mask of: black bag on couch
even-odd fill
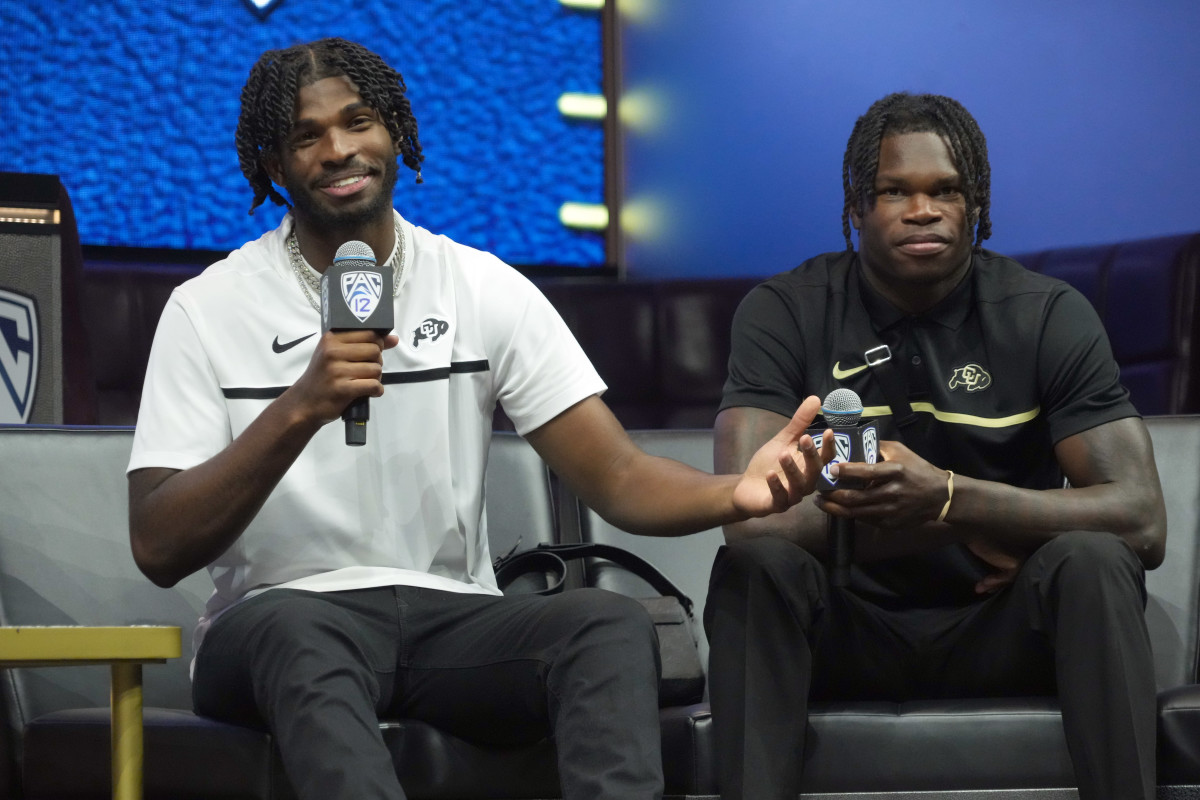
[[[653,622],[658,638],[662,671],[659,689],[660,706],[682,706],[699,702],[703,696],[705,679],[697,648],[691,599],[650,563],[639,556],[616,546],[597,543],[540,544],[535,548],[515,553],[509,552],[495,559],[494,567],[499,588],[509,594],[530,593],[549,595],[563,591],[566,574],[566,561],[583,558],[603,558],[638,576],[659,592],[661,596],[635,599],[645,607]],[[532,578],[540,574],[544,582]]]

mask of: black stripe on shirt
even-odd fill
[[[458,362],[452,362],[449,367],[437,368],[417,371],[386,373],[382,376],[381,380],[384,385],[424,382],[447,379],[452,374],[458,374],[489,371],[489,362],[485,359],[476,361]]]
[[[449,375],[489,371],[490,365],[486,359],[473,361],[453,362],[447,367],[413,371],[384,373],[380,381],[385,385],[419,383],[449,379]],[[288,387],[234,388],[222,388],[223,396],[227,399],[273,399],[279,397]]]

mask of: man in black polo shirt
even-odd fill
[[[735,315],[728,382],[716,424],[716,471],[737,473],[806,395],[853,389],[880,427],[882,463],[836,465],[837,475],[866,482],[864,489],[840,489],[775,516],[729,526],[712,577],[705,618],[711,645],[710,682],[722,797],[795,800],[799,789],[809,699],[903,699],[1058,694],[1082,800],[1154,797],[1155,685],[1144,617],[1144,569],[1158,566],[1164,554],[1165,512],[1147,431],[1127,397],[1098,316],[1079,292],[979,247],[989,235],[990,176],[984,137],[970,114],[954,99],[895,93],[875,103],[853,128],[845,158],[844,252],[821,255],[754,288]],[[856,519],[856,561],[847,588],[831,587],[824,565],[828,514]],[[851,224],[858,231],[859,251],[853,251]]]

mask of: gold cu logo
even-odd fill
[[[988,388],[992,382],[990,374],[980,366],[976,364],[968,364],[955,370],[948,384],[949,388],[953,390],[963,385],[968,392],[975,392]]]

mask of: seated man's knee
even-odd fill
[[[1119,537],[1110,533],[1083,531],[1063,533],[1043,545],[1042,549],[1050,560],[1062,563],[1064,567],[1089,572],[1109,570],[1131,570],[1140,574],[1142,570],[1141,563],[1131,547]]]
[[[815,556],[792,542],[773,536],[765,536],[734,541],[724,546],[719,551],[714,564],[711,579],[710,592],[722,584],[741,584],[766,580],[788,585],[817,585],[823,581],[824,568]]]
[[[771,619],[781,619],[797,626],[797,632],[806,636],[825,605],[829,589],[824,567],[815,556],[792,542],[775,537],[760,537],[732,542],[720,549],[713,566],[705,610],[705,626],[711,641],[722,638],[717,631],[730,622],[736,630],[751,616],[760,622]]]
[[[652,643],[655,639],[654,627],[646,608],[639,602],[629,597],[607,590],[589,587],[561,594],[556,597],[557,613],[560,618],[560,624],[589,631],[594,635],[602,635],[604,639],[616,639],[632,643],[643,642]]]
[[[646,608],[634,599],[611,591],[595,588],[582,588],[554,596],[544,623],[549,625],[553,636],[559,643],[559,655],[551,660],[569,673],[586,662],[588,671],[620,676],[621,681],[645,682],[649,692],[656,689],[659,669],[658,641],[654,625]]]
[[[1041,547],[1035,555],[1047,573],[1051,584],[1068,590],[1107,593],[1124,589],[1140,596],[1144,595],[1144,568],[1133,549],[1119,537],[1111,533],[1080,531],[1061,534]]]
[[[337,609],[319,597],[288,590],[272,590],[228,611],[209,631],[197,655],[193,688],[194,706],[199,713],[243,724],[265,724],[259,710],[272,704],[272,698],[312,690],[324,675],[363,675],[371,659],[354,635],[354,628]]]

